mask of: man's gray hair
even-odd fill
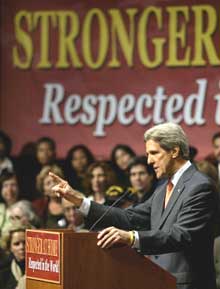
[[[178,124],[172,123],[164,123],[155,126],[147,130],[144,134],[144,139],[146,143],[148,140],[152,140],[160,144],[160,145],[164,150],[168,151],[176,147],[180,147],[180,154],[178,155],[184,159],[189,159],[189,146],[187,138],[185,133],[182,128]]]

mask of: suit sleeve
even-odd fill
[[[94,230],[99,230],[110,226],[114,226],[121,229],[126,230],[141,230],[146,229],[144,230],[150,229],[151,204],[153,196],[145,202],[141,204],[136,206],[132,206],[126,209],[114,208],[113,206],[110,210],[97,225]],[[89,228],[108,210],[108,206],[101,205],[91,201],[91,206],[87,217],[85,221],[86,227]]]
[[[195,244],[199,245],[199,240],[205,236],[209,236],[210,232],[211,224],[215,215],[216,207],[216,200],[214,192],[211,189],[209,184],[202,184],[190,192],[190,193],[184,200],[181,208],[177,214],[177,218],[175,223],[171,227],[166,229],[164,228],[160,230],[139,231],[140,245],[140,251],[144,254],[160,254],[173,252],[182,250],[189,249]]]

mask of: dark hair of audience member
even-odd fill
[[[194,162],[196,157],[198,153],[198,149],[195,147],[190,145],[189,148],[189,158],[191,162]]]
[[[136,155],[132,148],[127,145],[123,144],[120,144],[116,145],[113,149],[111,153],[111,159],[112,163],[114,166],[120,168],[118,169],[123,169],[118,166],[118,164],[116,154],[118,150],[124,151],[127,154],[132,158]]]
[[[220,195],[220,183],[219,183],[217,170],[215,166],[213,164],[206,160],[204,160],[196,163],[196,166],[198,170],[204,174],[209,177],[210,180],[213,185],[213,191],[214,189],[217,194],[218,210],[218,212],[216,217],[215,226],[215,234],[216,236],[220,235]]]
[[[36,154],[36,143],[34,142],[28,142],[23,145],[19,154],[19,158],[27,158],[34,159],[34,158]]]
[[[142,165],[146,167],[146,171],[147,171],[149,175],[154,175],[156,177],[153,167],[150,165],[148,165],[147,161],[147,157],[145,156],[137,156],[133,158],[129,163],[128,168],[128,172],[130,172],[130,171],[133,167],[138,165]]]
[[[219,189],[219,183],[217,170],[215,166],[211,163],[209,161],[203,160],[201,161],[195,163],[195,164],[198,170],[209,177],[214,186],[217,192]]]
[[[36,143],[36,146],[38,146],[42,143],[48,143],[53,151],[57,150],[56,149],[56,144],[55,142],[52,138],[48,137],[44,137],[46,136],[39,138]]]
[[[65,159],[64,170],[65,177],[71,186],[73,186],[75,189],[83,191],[84,189],[83,184],[83,180],[85,176],[88,166],[93,163],[95,159],[92,153],[89,149],[89,148],[84,145],[80,144],[79,144],[70,148]],[[76,159],[76,157],[77,153],[78,155]]]
[[[133,170],[139,166],[141,166],[146,172],[147,173],[145,177],[144,178],[144,183],[145,187],[143,192],[143,188],[139,189],[141,188],[132,187],[137,190],[137,193],[139,198],[139,202],[143,202],[147,200],[153,193],[155,189],[157,182],[155,172],[152,166],[147,163],[147,157],[145,156],[135,156],[129,163],[128,170],[130,178],[131,186],[132,184],[132,178],[131,174],[132,170]],[[138,184],[139,186],[141,185],[139,184]]]
[[[220,138],[220,132],[216,132],[212,137],[212,143],[214,143],[216,139]]]
[[[128,187],[130,185],[128,171],[127,172],[129,162],[130,162],[132,158],[136,156],[135,152],[127,145],[123,144],[117,144],[113,149],[111,153],[111,162],[113,166],[113,168],[116,173],[118,184],[124,187]]]
[[[54,163],[56,158],[56,144],[54,140],[52,138],[48,137],[41,137],[36,143],[36,158],[38,162],[39,162],[41,166],[48,165],[50,165]]]
[[[4,152],[6,157],[8,157],[10,155],[12,147],[12,142],[9,136],[2,130],[0,130],[0,143],[3,143],[4,147]]]

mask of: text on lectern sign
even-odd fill
[[[26,272],[27,278],[43,280],[55,283],[60,283],[61,270],[60,266],[61,262],[60,257],[60,233],[54,232],[43,231],[31,230],[27,230],[26,235]]]

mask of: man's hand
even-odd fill
[[[51,172],[49,172],[49,175],[53,180],[56,184],[52,189],[56,196],[65,198],[67,200],[74,204],[76,207],[80,207],[82,203],[84,196],[83,194],[75,190],[69,185],[67,181],[64,180],[58,176]]]
[[[131,243],[130,232],[118,229],[114,227],[108,227],[100,232],[98,235],[98,240],[97,245],[101,247],[102,248],[108,248],[112,246],[117,243],[128,244],[126,245],[131,245]]]

